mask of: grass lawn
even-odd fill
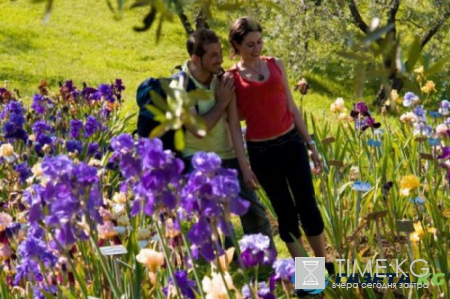
[[[81,87],[83,81],[92,86],[109,82],[116,78],[122,78],[126,87],[124,112],[136,112],[134,98],[137,85],[148,77],[168,76],[173,68],[188,58],[185,48],[186,35],[180,22],[175,17],[173,23],[164,22],[161,40],[156,44],[154,28],[148,32],[138,33],[132,30],[133,26],[141,25],[141,21],[147,9],[128,10],[120,21],[115,20],[105,1],[56,1],[48,24],[43,24],[44,5],[32,4],[28,1],[3,1],[0,5],[0,82],[7,80],[10,88],[17,88],[25,100],[36,92],[39,81],[43,79],[47,80],[56,92],[59,82],[70,79],[74,81],[75,86]],[[323,115],[329,119],[329,106],[336,97],[343,96],[348,100],[351,93],[331,80],[319,75],[313,75],[311,79],[311,93],[304,98],[305,109],[317,116]],[[227,26],[218,20],[211,25],[225,39]],[[229,67],[233,62],[226,59],[224,66]],[[295,93],[295,98],[299,101],[300,95]],[[130,130],[135,126],[131,123]]]

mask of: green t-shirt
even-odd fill
[[[196,138],[193,134],[186,130],[185,133],[185,147],[182,152],[183,157],[191,156],[200,151],[209,152],[215,152],[222,159],[230,159],[236,157],[233,146],[226,117],[226,113],[224,113],[214,127],[209,131],[205,137],[201,138]],[[187,73],[190,78],[195,84],[197,89],[208,91],[210,91],[211,97],[209,100],[199,100],[194,103],[192,107],[197,106],[198,115],[201,116],[209,112],[214,106],[216,102],[215,97],[215,89],[217,82],[216,76],[214,76],[209,88],[205,86],[196,80],[189,71],[187,66],[188,62],[183,65],[183,70]]]

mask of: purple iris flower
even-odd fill
[[[38,114],[44,114],[45,112],[45,108],[42,104],[44,96],[37,94],[36,93],[33,97],[33,101],[31,107],[32,111],[33,110]]]
[[[18,252],[22,258],[28,259],[32,259],[36,261],[41,261],[47,265],[55,265],[57,261],[57,257],[51,252],[49,250],[45,242],[44,241],[33,236],[28,236],[18,247]]]
[[[58,289],[58,287],[56,286],[51,285],[51,286],[44,285],[42,286],[34,286],[33,289],[34,295],[34,299],[46,299],[50,296],[46,295],[41,291],[43,291],[51,296],[55,298],[57,297]]]
[[[80,135],[80,132],[83,128],[83,122],[77,119],[72,119],[70,122],[70,128],[69,137],[72,139],[78,139]]]
[[[61,155],[54,157],[48,156],[43,159],[42,165],[43,175],[49,180],[45,187],[38,185],[31,186],[34,192],[28,192],[24,193],[24,198],[30,205],[29,221],[33,224],[43,220],[48,229],[54,229],[57,238],[62,245],[71,245],[78,239],[84,239],[88,236],[76,224],[82,215],[89,215],[89,220],[95,223],[103,223],[98,211],[102,203],[102,197],[96,168],[88,165],[82,162],[77,164],[65,156]]]
[[[67,152],[74,152],[81,153],[83,149],[83,146],[81,141],[77,140],[70,140],[66,142],[66,148]]]
[[[102,156],[102,152],[98,149],[100,149],[98,142],[92,142],[88,144],[87,150],[87,154],[88,156],[92,156],[97,159],[100,159]]]
[[[18,285],[20,283],[21,279],[25,277],[28,280],[33,280],[37,282],[42,282],[44,278],[41,272],[38,262],[33,260],[27,259],[21,259],[20,263],[16,268],[16,274],[14,278],[14,285]]]
[[[44,96],[39,94],[35,94],[33,97],[33,101],[31,107],[31,109],[35,111],[35,113],[41,115],[45,113],[46,113],[47,108],[51,108],[55,106],[54,105],[52,101],[48,98]]]
[[[241,257],[244,267],[252,267],[258,265],[272,265],[276,257],[276,252],[270,248],[270,241],[269,237],[259,233],[260,234],[245,235],[239,242],[241,253]]]
[[[45,267],[53,267],[57,264],[58,259],[50,250],[46,243],[35,235],[33,235],[31,230],[31,233],[29,232],[25,240],[21,242],[18,248],[18,253],[20,257],[20,264],[16,267],[17,272],[15,277],[14,282],[17,285],[23,277],[29,278],[34,277],[37,282],[43,281],[43,276],[39,266],[39,262],[43,263]]]
[[[101,96],[103,96],[105,100],[110,101],[114,101],[113,94],[113,90],[110,85],[106,84],[100,84],[98,88],[99,93],[100,91]]]
[[[290,281],[295,272],[295,264],[293,259],[292,258],[288,258],[286,259],[278,259],[274,262],[273,267],[275,271],[275,279],[278,280],[288,280]]]
[[[11,138],[24,140],[25,142],[28,138],[28,133],[24,130],[23,125],[25,124],[25,120],[24,115],[25,111],[21,104],[14,100],[12,100],[5,105],[0,115],[0,119],[6,119],[6,121],[4,122],[2,130],[4,134],[4,138],[9,139]]]
[[[433,133],[433,128],[425,123],[421,122],[422,123],[417,123],[414,125],[414,129],[413,134],[416,135],[430,137]]]
[[[51,133],[53,131],[53,127],[43,120],[41,120],[36,122],[35,122],[32,127],[32,129],[33,133],[37,136],[39,135],[43,135],[47,133]]]
[[[355,106],[355,110],[358,112],[363,114],[368,112],[368,108],[365,102],[359,101],[361,102],[356,103]]]
[[[32,175],[31,169],[28,166],[25,162],[19,164],[14,167],[15,171],[17,171],[19,174],[19,183],[21,184],[25,183],[26,179]]]
[[[101,123],[93,116],[89,116],[86,121],[85,128],[85,137],[89,137],[101,129]]]
[[[121,79],[116,79],[114,84],[113,85],[114,91],[115,89],[115,94],[118,100],[121,101],[122,97],[121,93],[122,93],[123,90],[125,90],[125,86],[123,84]]]
[[[83,89],[81,92],[82,97],[83,97],[87,100],[100,100],[101,95],[96,88],[89,87],[85,84],[87,83],[83,83]]]
[[[440,154],[437,158],[438,159],[449,159],[450,157],[450,147],[444,147],[442,150],[441,156]]]
[[[134,148],[134,140],[132,136],[128,134],[120,134],[112,139],[111,141],[111,145],[114,151],[117,152],[123,153],[127,152],[131,152]]]
[[[423,105],[417,105],[419,106],[415,107],[413,111],[415,115],[422,118],[423,117],[425,117],[426,113],[427,112],[423,109]]]
[[[71,159],[64,155],[57,155],[59,156],[51,157],[49,156],[44,158],[41,166],[44,175],[49,176],[51,180],[55,180],[60,176],[70,173],[73,166],[73,163]]]
[[[188,278],[188,274],[186,270],[177,270],[174,275],[178,286],[179,286],[183,298],[196,299],[195,292],[198,292],[195,282],[191,280]],[[167,296],[168,296],[168,287],[164,287],[163,289],[163,293]],[[172,278],[169,278],[169,285],[173,285],[173,281]]]
[[[275,286],[268,286],[265,282],[261,282],[258,284],[257,297],[259,299],[274,299],[276,298],[274,294],[273,295],[274,287]],[[249,286],[247,284],[243,286],[242,290],[242,294],[244,299],[252,299],[253,297]]]
[[[64,86],[68,93],[69,92],[73,92],[75,89],[73,85],[73,81],[71,80],[69,80],[65,82]]]
[[[123,92],[121,91],[125,90],[125,86],[123,84],[121,79],[116,79],[114,85],[115,89],[119,92]]]
[[[221,165],[221,161],[219,157],[214,153],[210,152],[209,153],[205,152],[200,152],[195,154],[192,160],[193,167],[197,170],[202,171],[209,172],[211,172],[215,171],[219,169]]]
[[[411,92],[407,92],[404,97],[403,105],[406,107],[408,107],[412,105],[414,101],[420,100],[419,99],[419,97],[413,93]]]

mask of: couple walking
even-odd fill
[[[239,56],[240,60],[222,76],[222,68],[223,58],[220,40],[212,30],[202,29],[192,34],[187,41],[187,48],[190,58],[183,66],[183,70],[199,89],[212,91],[211,99],[198,101],[192,105],[191,112],[202,118],[207,126],[207,133],[204,137],[196,135],[195,131],[188,128],[185,135],[185,147],[182,153],[189,172],[192,168],[191,160],[194,154],[199,151],[214,152],[222,158],[222,167],[238,169],[241,191],[241,196],[251,202],[250,210],[241,218],[244,234],[262,233],[270,237],[272,246],[274,246],[270,224],[264,207],[259,201],[254,190],[261,186],[270,200],[277,215],[280,235],[293,258],[304,256],[293,238],[301,242],[299,224],[300,220],[310,245],[317,257],[326,257],[324,234],[324,224],[315,197],[308,155],[309,149],[314,163],[314,172],[321,172],[321,166],[318,153],[300,112],[295,103],[289,87],[285,69],[281,60],[277,58],[262,56],[263,45],[262,26],[249,17],[243,17],[236,20],[231,27],[229,34],[229,41],[232,47],[233,56]],[[245,136],[249,160],[245,152],[240,123],[241,118],[245,120],[247,129]],[[333,272],[331,263],[327,263],[327,268]]]

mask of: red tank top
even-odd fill
[[[247,127],[246,136],[246,140],[268,139],[279,135],[288,130],[293,125],[293,115],[287,106],[285,90],[281,71],[277,65],[275,59],[271,57],[263,57],[269,67],[270,75],[268,79],[264,82],[255,82],[242,77],[239,73],[236,64],[230,71],[234,74],[237,104],[238,108],[245,118]]]

